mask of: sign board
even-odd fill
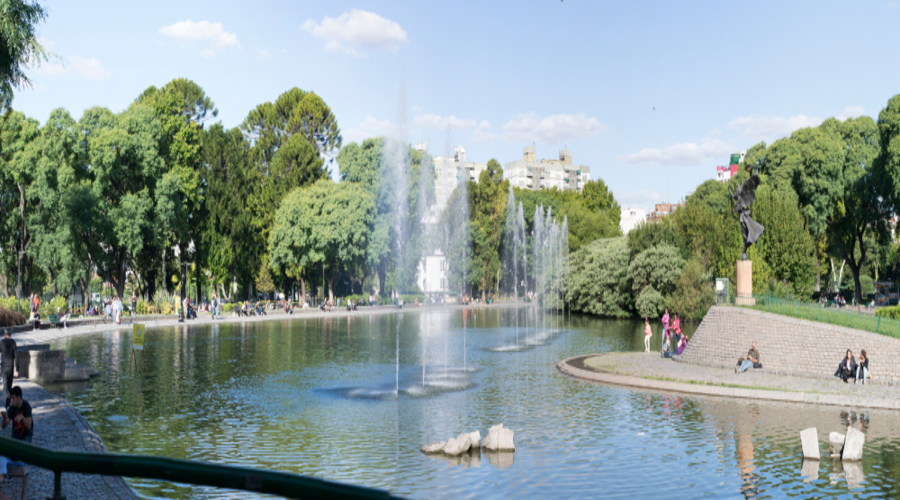
[[[133,324],[133,350],[143,350],[145,324]]]

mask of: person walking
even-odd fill
[[[645,332],[644,342],[645,348],[645,352],[650,353],[650,340],[652,336],[652,330],[648,318],[645,318],[645,329],[644,334]]]
[[[211,306],[212,308],[212,319],[217,319],[218,314],[219,302],[216,294],[213,294]]]
[[[11,337],[11,332],[8,326],[4,332],[4,337],[0,342],[0,373],[3,385],[4,408],[10,407],[10,391],[12,387],[13,377],[19,375],[16,369],[17,361],[17,344]]]

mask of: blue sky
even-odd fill
[[[833,117],[876,116],[890,97],[900,92],[899,35],[900,5],[897,1],[685,2],[606,2],[579,0],[518,2],[371,2],[231,1],[79,2],[47,0],[48,20],[37,28],[47,47],[61,59],[29,71],[35,89],[18,91],[12,106],[43,123],[54,108],[64,107],[76,118],[93,105],[121,111],[144,89],[182,76],[196,81],[216,103],[223,125],[236,127],[253,107],[295,86],[318,93],[332,107],[347,143],[400,130],[410,143],[427,140],[430,153],[440,155],[462,142],[470,160],[484,162],[494,157],[504,163],[521,158],[522,147],[536,143],[538,157],[552,158],[567,144],[576,163],[590,165],[592,178],[603,178],[624,207],[678,200],[715,174],[715,166],[727,163],[729,154]]]

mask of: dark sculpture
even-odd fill
[[[757,242],[758,238],[763,234],[764,227],[752,219],[750,215],[750,206],[755,198],[755,191],[758,187],[761,181],[758,175],[753,175],[746,181],[739,185],[736,192],[729,192],[735,201],[735,211],[738,212],[744,243],[744,250],[742,256],[742,260],[748,260],[747,254],[747,250],[752,244]]]

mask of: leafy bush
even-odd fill
[[[671,313],[678,314],[680,318],[687,320],[699,320],[703,318],[715,301],[715,292],[710,282],[704,280],[705,269],[699,258],[695,257],[688,262],[675,285],[675,291],[668,297],[667,306]]]
[[[4,308],[0,308],[0,327],[16,326],[25,324],[26,320],[25,316],[17,311]]]
[[[224,313],[229,313],[234,311],[236,304],[234,303],[225,303],[220,306],[220,311]]]
[[[164,290],[158,290],[153,297],[153,302],[158,312],[165,315],[169,315],[177,311],[178,296],[171,294]]]
[[[885,317],[892,319],[900,319],[900,305],[895,306],[879,308],[876,312],[877,315]]]
[[[636,299],[636,309],[639,315],[644,318],[655,318],[660,316],[665,305],[665,300],[659,292],[655,290],[652,285],[648,285],[641,290]]]
[[[648,305],[647,301],[652,296],[662,300],[662,295],[667,295],[673,290],[675,282],[681,274],[685,262],[679,255],[676,247],[666,243],[661,243],[646,249],[632,259],[628,267],[628,278],[632,285],[634,294],[639,297],[644,287],[651,287],[655,290],[645,295],[644,306]],[[646,317],[651,310],[649,308],[640,313],[641,317]],[[660,308],[658,313],[649,315],[655,317],[662,312]],[[639,306],[637,311],[641,311]]]
[[[150,314],[150,306],[153,305],[142,299],[138,299],[136,308],[137,310],[137,314],[143,315]]]
[[[55,315],[59,312],[65,314],[68,310],[68,305],[66,299],[60,296],[57,296],[48,301],[42,301],[39,307],[39,312],[42,318],[46,319],[51,315]]]
[[[16,297],[12,296],[7,298],[0,298],[0,308],[8,309],[8,310],[20,312],[26,312],[30,311],[30,305],[28,300],[24,298],[19,301],[18,308],[16,302]]]
[[[624,237],[596,240],[573,254],[570,259],[572,282],[567,295],[573,310],[602,316],[629,317],[630,289],[627,285],[627,277],[629,257],[629,248]]]

